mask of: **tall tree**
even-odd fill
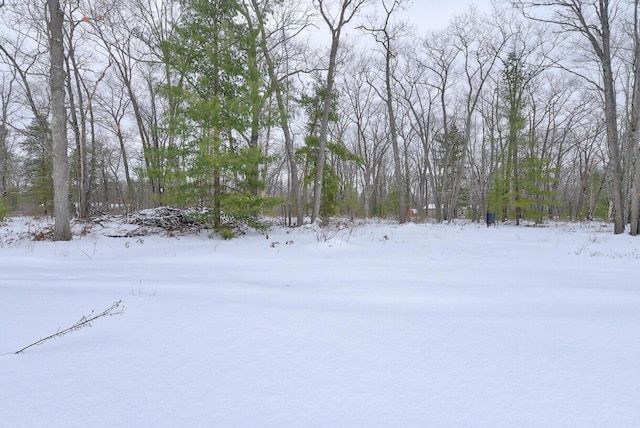
[[[64,15],[58,0],[47,0],[49,16],[48,28],[51,66],[49,80],[51,99],[51,122],[54,198],[54,213],[55,217],[54,234],[54,241],[67,241],[72,239],[70,224],[69,183],[69,170],[67,149],[65,93],[65,84],[66,76],[64,65],[63,20]]]
[[[102,20],[101,16],[93,17],[83,16],[81,20],[75,22],[73,16],[77,11],[76,6],[70,5],[67,15],[65,29],[65,45],[66,49],[65,62],[67,77],[67,91],[69,123],[75,143],[72,159],[73,171],[75,178],[77,215],[81,218],[88,218],[95,187],[96,165],[96,142],[95,97],[101,82],[111,65],[106,58],[99,56],[95,51],[95,47],[98,41],[91,38],[89,23]]]
[[[258,91],[255,87],[255,42],[242,15],[241,5],[235,0],[190,0],[185,2],[186,11],[169,46],[172,67],[185,78],[181,86],[166,89],[181,100],[176,130],[183,143],[175,152],[180,166],[167,177],[168,186],[174,201],[184,204],[198,203],[211,209],[213,222],[216,227],[222,226],[222,213],[235,218],[255,216],[266,201],[255,191],[262,186],[256,175],[256,166],[265,161],[249,137],[245,146],[240,143],[241,135],[257,133],[255,126],[255,103],[262,103],[262,97],[255,97]],[[248,61],[253,63],[251,67],[246,66]]]
[[[520,202],[522,195],[521,191],[520,158],[519,153],[521,142],[522,132],[525,128],[525,119],[523,115],[525,96],[530,77],[529,72],[524,63],[524,59],[514,51],[510,52],[504,65],[503,80],[503,97],[505,104],[505,115],[507,119],[507,149],[504,161],[505,175],[505,186],[502,205],[503,217],[507,218],[507,210],[511,204],[515,209],[515,217],[517,226],[522,216],[522,206]]]
[[[328,136],[328,128],[334,95],[338,53],[343,29],[370,0],[340,0],[331,4],[331,0],[313,0],[313,4],[317,7],[331,34],[331,46],[329,56],[329,62],[326,77],[325,91],[323,103],[323,112],[320,127],[318,146],[318,165],[314,185],[314,195],[311,221],[315,223],[319,216],[322,197],[322,182],[324,175],[324,168]]]
[[[606,137],[609,159],[608,168],[615,234],[623,233],[625,229],[625,212],[622,165],[621,160],[621,144],[619,136],[618,117],[618,107],[615,83],[616,79],[614,64],[614,48],[612,44],[612,22],[616,14],[618,2],[614,0],[594,0],[586,2],[581,0],[543,0],[539,1],[513,0],[514,4],[522,8],[525,15],[535,20],[554,24],[566,32],[579,34],[588,44],[597,61],[600,71],[599,82],[589,79],[603,96],[603,110],[606,126]],[[538,8],[545,8],[550,10],[552,14],[536,16],[531,12]]]
[[[477,9],[471,7],[465,14],[454,18],[451,27],[452,42],[460,52],[462,59],[462,79],[464,83],[463,132],[466,145],[462,154],[463,158],[461,164],[468,167],[468,174],[472,179],[470,202],[472,207],[474,220],[480,220],[480,212],[485,212],[486,208],[486,198],[485,198],[487,173],[486,164],[478,165],[471,156],[473,149],[480,137],[480,129],[476,128],[476,122],[475,117],[483,96],[510,36],[509,32],[497,24],[499,11],[493,16],[480,15]],[[458,168],[455,172],[454,184],[448,204],[450,212],[446,216],[452,219],[453,213],[452,209],[458,205],[458,199],[460,194],[464,168]]]
[[[637,236],[640,231],[640,0],[634,0],[633,7],[632,44],[633,48],[632,65],[633,74],[632,79],[633,84],[632,90],[628,138],[628,143],[632,149],[633,157],[633,172],[631,189],[630,232],[631,236]]]
[[[126,130],[126,117],[132,101],[126,96],[126,89],[122,83],[115,78],[110,80],[106,93],[102,94],[97,98],[96,103],[100,106],[102,113],[105,117],[102,124],[110,134],[116,137],[119,148],[119,156],[121,160],[125,176],[126,186],[125,190],[122,195],[122,202],[128,212],[130,206],[138,208],[138,202],[134,195],[134,184],[131,169],[127,142],[130,138],[129,134]]]
[[[289,74],[279,75],[276,59],[273,50],[274,46],[281,46],[286,53],[291,36],[287,34],[288,26],[293,26],[293,34],[297,34],[309,24],[305,21],[291,20],[290,14],[284,13],[286,19],[279,23],[278,27],[269,31],[267,24],[270,8],[269,1],[250,0],[250,7],[255,15],[258,35],[258,47],[262,54],[269,83],[268,91],[275,97],[277,110],[277,119],[282,130],[284,140],[285,154],[289,166],[290,188],[296,210],[296,226],[302,226],[304,215],[303,203],[294,146],[293,133],[291,128],[288,98],[289,94],[287,93]],[[285,57],[283,61],[287,62],[291,59]]]
[[[367,31],[374,35],[376,41],[382,48],[382,53],[384,57],[384,95],[380,94],[386,105],[389,124],[389,130],[393,152],[394,164],[395,187],[398,196],[397,217],[400,223],[404,223],[406,219],[407,204],[406,199],[406,189],[398,138],[398,126],[396,118],[395,100],[393,83],[396,79],[394,75],[395,67],[395,61],[397,57],[397,44],[405,31],[404,24],[394,26],[392,19],[394,13],[407,6],[407,0],[382,0],[382,6],[384,13],[381,24],[374,22],[369,26],[362,27]]]
[[[140,171],[148,182],[154,202],[162,204],[163,176],[176,165],[171,164],[168,151],[173,150],[173,144],[176,134],[172,128],[179,103],[175,93],[167,90],[161,92],[160,87],[169,88],[180,85],[181,76],[172,69],[169,60],[170,50],[168,41],[174,33],[176,25],[180,20],[182,11],[177,0],[132,0],[126,3],[120,0],[106,0],[93,5],[89,10],[91,17],[87,17],[86,21],[104,49],[110,65],[125,89],[130,102],[130,109],[142,148],[142,159],[145,167]]]
[[[8,135],[8,116],[9,102],[11,97],[12,87],[15,77],[7,80],[3,72],[0,76],[1,79],[0,84],[0,221],[2,221],[6,211],[6,203],[8,164],[8,149],[7,145]],[[4,1],[1,2],[0,7],[4,6]]]
[[[330,159],[341,164],[350,162],[361,163],[360,159],[345,147],[340,138],[327,142],[327,155],[324,160],[322,187],[322,195],[320,215],[323,219],[335,215],[338,207],[337,200],[341,185],[336,166],[331,164]],[[319,167],[318,132],[322,114],[325,89],[316,87],[314,93],[310,95],[303,94],[300,103],[304,108],[308,118],[307,127],[307,134],[304,147],[298,150],[298,154],[305,160],[306,166],[305,170],[306,174],[305,180],[313,180]],[[334,100],[330,117],[331,123],[337,123],[339,119],[336,102]]]
[[[414,160],[416,164],[415,169],[418,182],[418,198],[421,207],[425,208],[425,216],[428,215],[431,204],[440,200],[439,192],[435,191],[434,175],[435,167],[432,156],[434,140],[433,136],[436,131],[436,120],[437,100],[441,99],[438,87],[431,84],[432,80],[428,74],[432,71],[423,66],[427,60],[421,56],[418,51],[411,55],[407,65],[407,72],[405,72],[399,85],[401,90],[403,107],[405,114],[410,120],[410,130],[412,139],[420,142],[411,147]],[[442,220],[442,213],[440,209],[436,212],[438,221]],[[424,46],[418,46],[419,50]]]
[[[363,162],[359,172],[358,188],[365,218],[378,213],[375,201],[378,200],[376,183],[381,171],[389,143],[387,136],[387,121],[384,104],[376,92],[375,87],[368,82],[367,74],[371,66],[372,57],[361,55],[354,61],[350,61],[347,65],[348,69],[342,76],[344,80],[342,84],[350,89],[344,92],[345,101],[339,103],[340,115],[348,119],[353,129],[353,133],[351,146],[353,151]]]

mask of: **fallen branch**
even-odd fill
[[[39,345],[48,340],[53,339],[78,330],[82,328],[91,326],[91,323],[95,320],[102,317],[120,315],[123,313],[124,306],[121,306],[122,301],[113,302],[112,306],[99,313],[94,315],[93,309],[90,314],[84,316],[77,322],[71,326],[63,330],[59,330],[55,333],[39,340],[15,352],[16,355],[34,346]]]

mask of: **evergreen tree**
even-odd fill
[[[503,96],[505,104],[505,115],[507,119],[508,129],[507,137],[505,166],[505,180],[508,187],[503,197],[503,216],[507,217],[510,210],[515,209],[516,224],[518,224],[522,214],[522,206],[520,202],[521,195],[519,169],[519,146],[521,142],[522,132],[525,127],[525,120],[523,116],[525,90],[528,83],[528,78],[523,59],[514,52],[510,52],[506,61],[503,76]]]
[[[502,110],[506,123],[506,140],[502,146],[500,167],[496,174],[491,192],[489,196],[489,211],[501,212],[503,219],[514,216],[518,225],[522,214],[523,203],[522,203],[520,147],[523,141],[523,132],[526,124],[524,116],[525,98],[526,90],[532,76],[526,68],[523,58],[514,51],[510,51],[504,64],[500,94],[503,104]]]
[[[40,207],[41,212],[53,213],[53,172],[52,151],[50,133],[50,129],[48,123],[42,120],[34,120],[25,131],[26,137],[21,143],[21,147],[24,153],[25,161],[23,165],[28,179],[28,186],[27,195],[34,205]]]
[[[249,31],[238,2],[233,0],[187,0],[183,2],[185,12],[174,37],[168,46],[172,67],[181,77],[179,85],[165,89],[181,100],[181,107],[171,128],[177,134],[179,143],[167,149],[166,154],[170,168],[162,173],[165,187],[161,202],[182,205],[199,205],[210,209],[214,226],[221,227],[221,213],[240,220],[254,217],[268,201],[259,195],[264,186],[257,172],[265,159],[257,143],[256,105],[264,101],[255,94],[260,93],[256,67],[254,31]],[[241,137],[245,134],[251,134],[249,144],[243,144]]]
[[[552,189],[552,185],[555,179],[551,173],[551,160],[543,158],[533,153],[526,156],[522,157],[520,167],[521,172],[520,185],[520,198],[517,207],[520,207],[523,218],[533,220],[537,223],[541,223],[548,211],[549,207],[558,204],[553,199],[556,193]]]
[[[504,65],[501,96],[503,103],[503,112],[507,130],[502,152],[500,168],[497,172],[489,198],[490,211],[501,211],[503,218],[515,217],[516,224],[519,224],[521,218],[527,218],[540,223],[549,206],[556,204],[552,200],[555,193],[552,189],[555,178],[553,174],[552,159],[548,156],[539,155],[538,142],[535,129],[527,129],[527,122],[525,118],[526,95],[534,75],[527,67],[522,57],[513,51],[510,52]]]

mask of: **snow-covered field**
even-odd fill
[[[411,224],[401,226],[378,222],[322,232],[309,227],[297,229],[274,228],[265,236],[256,232],[228,242],[202,234],[169,236],[162,234],[128,238],[105,237],[123,230],[123,225],[96,226],[69,242],[35,241],[25,238],[44,228],[43,219],[13,219],[0,228],[0,427],[503,427],[640,427],[640,238],[612,234],[610,226],[599,223],[550,224],[546,227]],[[92,310],[99,313],[121,299],[124,309],[123,315],[99,318],[92,325],[14,355],[17,350],[73,324]]]

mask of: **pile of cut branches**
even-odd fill
[[[188,211],[167,207],[159,207],[161,208],[149,209],[140,211],[129,216],[129,223],[145,227],[157,227],[170,231],[195,226],[195,223]]]

